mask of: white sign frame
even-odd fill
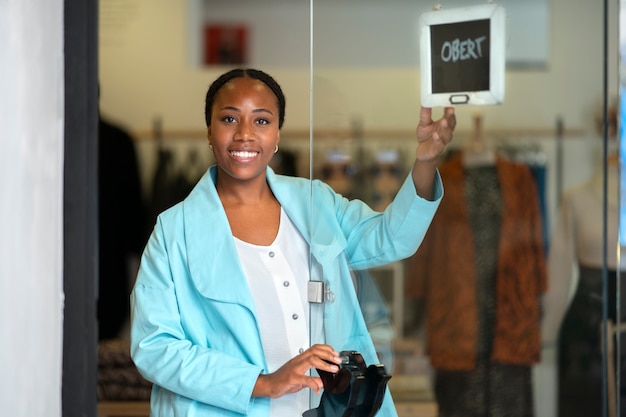
[[[492,3],[451,9],[442,9],[424,13],[419,17],[421,95],[422,105],[429,107],[439,107],[465,105],[495,105],[504,103],[505,89],[505,69],[506,65],[505,46],[505,12],[502,6]],[[431,42],[431,26],[446,24],[467,22],[486,19],[490,20],[490,65],[489,90],[442,92],[433,92],[432,84],[433,78]]]

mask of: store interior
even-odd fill
[[[213,79],[234,65],[264,69],[279,81],[287,98],[286,117],[273,167],[278,173],[320,179],[348,198],[359,198],[378,210],[385,210],[411,168],[421,97],[418,17],[434,8],[468,7],[467,1],[352,0],[191,0],[183,1],[101,0],[99,7],[99,75],[100,115],[132,136],[144,217],[142,233],[147,233],[157,213],[182,199],[213,161],[207,142],[203,111],[206,90]],[[619,92],[618,0],[603,3],[578,0],[499,0],[506,13],[506,61],[504,101],[495,105],[457,105],[457,125],[454,141],[444,163],[452,163],[458,155],[485,152],[527,168],[536,194],[516,198],[533,206],[533,217],[540,239],[535,271],[522,279],[525,285],[532,280],[536,292],[527,300],[518,292],[511,303],[529,303],[538,315],[532,330],[541,336],[535,359],[521,363],[529,387],[524,416],[549,417],[563,416],[564,402],[576,394],[574,384],[569,397],[562,395],[563,377],[560,373],[560,329],[577,291],[581,291],[581,263],[599,272],[619,272],[616,214],[611,217],[609,231],[603,229],[604,213],[581,209],[590,229],[610,243],[608,259],[598,263],[604,253],[580,260],[580,248],[596,243],[574,242],[573,232],[566,230],[575,220],[564,218],[563,202],[575,203],[574,191],[593,185],[610,210],[616,210],[619,188],[613,177],[603,182],[616,166],[617,138],[616,122]],[[399,417],[435,417],[442,411],[435,390],[435,375],[445,373],[431,363],[435,340],[430,334],[428,292],[437,285],[429,280],[425,291],[412,286],[415,270],[428,270],[434,280],[448,279],[436,273],[444,267],[412,259],[370,271],[390,320],[384,326],[371,329],[372,338],[390,346],[392,359],[385,363],[391,376],[388,387],[395,399]],[[149,388],[138,380],[132,388],[116,386],[116,373],[108,369],[107,380],[99,380],[99,416],[145,415]],[[100,357],[119,367],[115,351],[128,336],[127,324],[109,342]],[[614,368],[604,366],[601,381],[613,376],[604,392],[612,393],[603,405],[614,404],[620,386]],[[236,55],[227,57],[217,54],[212,43],[230,36],[234,39]],[[443,222],[432,229],[453,241],[458,235]],[[620,302],[604,298],[593,314]],[[126,380],[136,378],[129,362],[120,374]],[[137,266],[138,258],[130,257],[127,266],[130,277]],[[505,319],[492,316],[492,326],[508,327]],[[494,167],[495,160],[477,162],[479,167]],[[460,309],[450,314],[461,317],[468,311]],[[526,186],[519,182],[512,187],[520,192]],[[610,405],[611,417],[621,415]],[[470,5],[491,3],[477,0]]]

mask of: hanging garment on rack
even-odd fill
[[[132,137],[124,129],[101,118],[99,122],[98,167],[99,255],[98,304],[97,308],[99,340],[117,338],[129,318],[129,302],[130,288],[132,280],[130,262],[133,257],[138,258],[147,239],[146,225],[146,210],[142,195],[137,155]]]
[[[176,156],[173,150],[160,147],[158,153],[157,166],[152,184],[152,196],[150,208],[152,222],[163,211],[184,199],[189,193],[197,182],[206,171],[207,167],[202,163],[196,150],[192,150],[188,153],[186,162],[182,164],[176,164]]]
[[[280,149],[274,156],[271,161],[270,165],[274,171],[278,174],[286,175],[291,176],[297,176],[297,172],[298,158],[296,153],[291,151],[287,150]]]
[[[174,175],[175,170],[174,163],[174,155],[172,151],[164,148],[159,148],[156,167],[152,182],[152,188],[150,205],[151,223],[153,224],[158,214],[171,205],[174,199],[170,193],[170,184]]]
[[[519,163],[526,164],[530,169],[536,184],[542,223],[544,250],[547,257],[550,243],[550,225],[548,216],[546,184],[547,176],[547,159],[545,154],[539,144],[527,144],[521,145],[503,145],[498,147],[498,151],[506,156],[510,159]]]
[[[549,232],[550,228],[547,205],[546,185],[547,169],[545,163],[531,163],[529,166],[537,187],[538,198],[542,222],[542,237],[544,249],[544,254],[548,255],[550,240]]]
[[[541,221],[535,183],[528,167],[497,155],[494,165],[480,165],[464,168],[461,154],[450,156],[439,168],[446,188],[446,194],[421,247],[407,263],[406,286],[408,296],[423,300],[426,306],[426,330],[427,350],[436,378],[435,393],[440,405],[440,416],[481,416],[481,409],[496,412],[505,408],[508,416],[529,417],[533,412],[531,377],[531,366],[539,360],[540,347],[539,332],[540,296],[546,288],[546,273],[542,239]]]

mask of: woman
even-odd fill
[[[216,161],[185,200],[161,214],[143,254],[140,269],[131,298],[132,319],[131,354],[140,372],[154,384],[151,400],[151,416],[298,416],[315,405],[310,393],[319,394],[324,385],[311,369],[338,372],[341,361],[339,350],[358,350],[368,364],[377,363],[374,347],[361,315],[349,269],[363,269],[406,258],[416,251],[444,192],[436,169],[438,158],[450,141],[455,124],[454,108],[446,109],[443,119],[433,122],[430,109],[422,108],[417,133],[418,143],[414,168],[395,200],[384,213],[375,212],[360,201],[348,201],[319,181],[277,175],[267,166],[278,148],[285,111],[285,99],[279,84],[264,72],[251,69],[234,69],[217,78],[206,93],[205,113],[209,144]],[[326,300],[309,300],[308,281],[325,282]],[[388,393],[380,415],[396,415]]]

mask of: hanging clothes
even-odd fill
[[[500,152],[514,161],[528,165],[530,169],[536,185],[541,216],[542,222],[542,236],[544,244],[544,250],[547,257],[550,244],[550,226],[548,214],[547,189],[547,158],[540,146],[536,144],[517,145],[504,145],[497,148]]]
[[[542,237],[542,224],[535,183],[528,167],[497,155],[494,164],[464,167],[462,154],[449,156],[439,169],[446,188],[443,200],[423,243],[415,255],[408,260],[405,279],[407,295],[425,302],[427,352],[435,372],[435,394],[440,406],[440,416],[514,416],[527,417],[533,414],[531,366],[538,361],[540,349],[539,328],[540,312],[539,303],[541,295],[546,288],[546,271]]]
[[[152,196],[150,205],[151,221],[151,226],[153,226],[157,216],[163,211],[184,199],[189,193],[207,169],[206,164],[203,164],[197,150],[193,149],[188,152],[186,160],[183,164],[177,163],[174,150],[159,146],[158,152],[157,165],[152,183]]]
[[[132,257],[139,257],[148,235],[145,230],[146,212],[141,190],[138,160],[133,140],[129,133],[120,127],[100,117],[99,122],[98,157],[99,257],[98,303],[97,308],[99,341],[117,338],[129,318],[129,303],[130,289],[133,279],[129,265]]]

